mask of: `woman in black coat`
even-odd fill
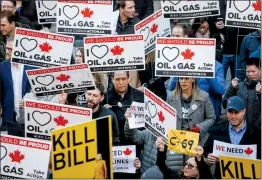
[[[178,172],[176,177],[172,177],[174,178],[179,179],[213,179],[213,177],[208,164],[205,161],[203,156],[202,155],[204,151],[202,147],[198,146],[196,149],[196,156],[190,156],[185,160],[185,164],[183,169],[182,169]],[[167,167],[165,162],[166,158],[165,146],[163,141],[161,138],[157,138],[156,143],[156,144],[158,148],[157,160],[156,165],[158,166],[162,173],[164,177],[164,179],[168,179],[170,178],[171,170]]]

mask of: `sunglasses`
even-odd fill
[[[196,167],[191,164],[187,162],[183,165],[186,167],[186,165],[188,169],[191,169],[195,167],[196,169]]]

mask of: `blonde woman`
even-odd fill
[[[200,133],[200,145],[203,146],[208,136],[208,131],[215,121],[215,115],[213,106],[209,98],[209,94],[205,92],[199,88],[197,82],[195,78],[187,77],[179,77],[179,80],[177,81],[175,90],[169,93],[167,99],[167,103],[169,104],[177,110],[177,129],[188,130],[195,132]]]
[[[107,179],[107,172],[106,161],[104,160],[102,160],[102,156],[99,152],[99,154],[97,154],[96,160],[95,171],[93,180],[94,179]]]

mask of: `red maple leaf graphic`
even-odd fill
[[[64,126],[68,123],[69,123],[67,119],[66,119],[62,116],[61,115],[56,118],[54,118],[54,120],[57,124],[58,127],[60,124],[60,126]]]
[[[17,148],[17,150],[13,151],[15,152],[9,153],[10,158],[11,156],[12,161],[10,162],[16,162],[21,163],[21,159],[22,160],[26,157],[22,154],[21,153]]]
[[[254,9],[254,11],[261,11],[261,0],[256,0],[256,3],[253,3],[252,5]]]
[[[252,154],[253,152],[253,150],[249,147],[245,150],[243,151],[248,155]]]
[[[67,81],[71,78],[70,77],[69,75],[61,74],[55,78],[61,82]]]
[[[165,119],[164,115],[163,115],[162,111],[159,111],[158,114],[159,121],[163,123]]]
[[[151,28],[152,29],[150,29],[153,34],[157,32],[158,28],[158,25],[157,24],[153,24]]]
[[[91,17],[94,13],[91,9],[87,7],[88,8],[86,8],[83,10],[81,12],[84,18],[85,17],[91,18]]]
[[[44,43],[39,45],[39,46],[41,50],[41,52],[45,52],[49,53],[49,51],[53,49],[52,46],[48,45],[50,44],[46,42]]]
[[[186,49],[185,51],[180,54],[185,58],[183,59],[191,59],[192,61],[192,57],[196,54],[189,49]]]
[[[130,148],[126,148],[126,150],[122,152],[127,156],[129,156],[132,152],[133,151],[128,149]]]
[[[110,50],[113,54],[114,56],[117,55],[122,55],[122,53],[124,50],[125,49],[121,47],[117,45],[115,46]]]

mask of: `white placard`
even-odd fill
[[[118,172],[125,173],[135,173],[136,171],[136,169],[134,165],[134,162],[136,158],[136,146],[114,146],[112,147],[113,165],[113,171],[114,173]]]
[[[190,0],[161,0],[161,5],[163,12],[165,18],[176,19],[184,19],[202,17],[212,16],[216,16],[220,15],[219,1],[213,0],[204,1],[196,0],[198,1]]]
[[[112,33],[112,28],[113,6],[113,1],[108,1],[86,0],[58,0],[57,5],[57,33],[72,34],[83,34],[108,35]]]
[[[188,38],[157,38],[156,46],[155,67],[155,76],[169,76],[184,77],[213,78],[215,75],[215,63],[216,43],[216,39]]]
[[[41,67],[62,66],[66,65],[70,65],[71,59],[74,40],[74,36],[68,36],[51,33],[37,31],[20,28],[16,28],[13,47],[12,56],[12,63],[17,63],[24,64],[32,66]]]
[[[58,94],[62,93],[62,89],[65,93],[71,93],[84,92],[89,89],[95,89],[95,84],[90,70],[87,64],[78,64],[80,65],[65,66],[61,67],[51,68],[36,70],[30,70],[26,71],[31,87],[33,91],[36,96],[42,96]]]
[[[56,23],[56,11],[57,1],[55,0],[38,0],[37,2],[36,0],[36,5],[38,17],[38,20],[39,24],[43,24]]]
[[[125,35],[111,36],[89,37],[84,37],[85,60],[91,68],[91,72],[104,72],[125,71],[144,70],[145,68],[144,40],[143,35],[132,35]]]
[[[40,141],[28,138],[21,138],[16,136],[4,135],[0,134],[0,156],[1,164],[0,169],[1,169],[0,173],[0,177],[3,179],[47,179],[49,161],[51,148],[51,142]]]
[[[130,107],[131,117],[128,122],[129,122],[129,128],[131,129],[144,127],[145,125],[145,117],[144,115],[145,107],[144,103],[132,102],[131,106]]]
[[[56,104],[30,100],[25,99],[25,136],[31,138],[41,139],[46,140],[50,140],[51,130],[68,126],[92,120],[92,110],[88,108],[84,108],[72,106]]]
[[[229,26],[241,28],[246,28],[261,29],[261,1],[259,0],[242,0],[244,1],[236,0],[229,0],[227,1],[226,18],[226,26]]]
[[[145,126],[151,133],[157,137],[161,137],[167,146],[168,142],[168,137],[169,129],[176,129],[177,123],[177,115],[176,110],[156,95],[152,92],[146,88],[144,89],[145,101]]]
[[[213,150],[213,154],[219,156],[231,156],[236,157],[253,159],[257,159],[257,145],[239,145],[227,143],[215,140],[214,139]]]
[[[161,9],[159,10],[150,16],[136,24],[135,27],[135,33],[138,34],[142,34],[144,35],[145,45],[145,54],[149,54],[151,52],[155,50],[155,46],[156,37],[166,37],[171,36],[170,22],[169,20],[164,18],[162,14],[162,10]]]

